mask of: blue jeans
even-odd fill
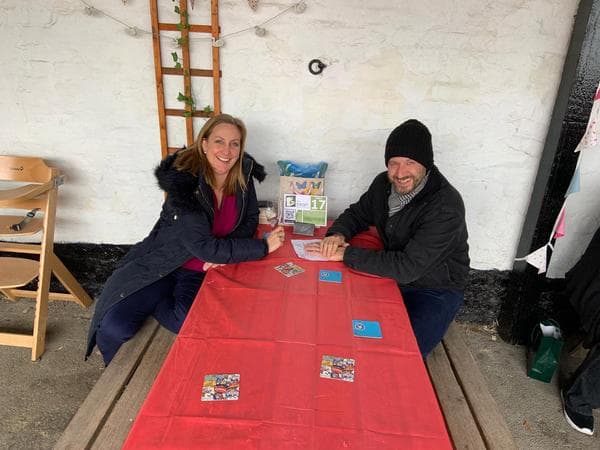
[[[580,414],[587,416],[593,416],[592,410],[600,407],[600,342],[590,349],[585,359],[572,376],[569,386],[564,392],[564,399],[571,409]]]
[[[401,291],[408,314],[421,353],[424,359],[442,339],[452,321],[458,312],[463,302],[465,292],[454,289],[432,289],[401,287]]]
[[[126,297],[108,309],[100,322],[96,337],[96,343],[103,357],[105,364],[108,365],[122,344],[134,336],[148,317],[152,316],[163,326],[173,333],[178,333],[186,317],[206,273],[179,268],[166,276]]]

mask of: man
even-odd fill
[[[464,204],[460,195],[434,166],[431,134],[425,125],[414,119],[405,122],[393,130],[386,142],[385,153],[386,172],[379,174],[359,200],[344,211],[328,230],[324,239],[311,248],[331,260],[342,261],[352,269],[394,279],[399,285],[421,353],[425,357],[440,342],[462,303],[469,269],[469,262]],[[379,251],[351,246],[347,242],[358,233],[367,229],[374,224],[385,248]]]
[[[600,408],[600,266],[598,262],[600,258],[600,228],[598,228],[582,257],[566,275],[566,286],[565,293],[580,320],[581,327],[584,333],[583,347],[589,349],[587,356],[561,391],[564,415],[569,425],[579,432],[592,436],[594,432],[594,422],[593,409]]]

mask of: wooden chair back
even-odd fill
[[[0,180],[4,180],[22,182],[43,183],[48,181],[53,177],[52,169],[46,165],[43,159],[35,157],[0,156]]]
[[[44,351],[47,314],[47,305],[49,300],[65,300],[74,301],[84,306],[91,304],[91,299],[54,253],[54,234],[58,187],[63,180],[58,169],[49,166],[40,158],[28,157],[0,156],[0,181],[10,185],[4,190],[0,184],[0,239],[11,238],[7,241],[0,242],[0,252],[19,253],[39,255],[37,259],[16,257],[12,255],[8,257],[0,257],[0,291],[10,300],[15,300],[19,297],[35,298],[36,309],[32,334],[14,333],[0,333],[0,344],[32,348],[32,360],[37,360]],[[50,281],[52,272],[70,293],[50,293]],[[40,234],[40,244],[35,244],[14,240],[20,236],[28,236]],[[18,288],[27,285],[37,277],[37,286],[35,290]],[[29,213],[15,213],[14,210],[23,210]]]

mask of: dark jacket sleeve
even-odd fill
[[[451,253],[465,226],[460,211],[446,208],[442,205],[431,205],[426,210],[412,237],[402,250],[385,250],[377,251],[349,246],[344,253],[344,264],[356,270],[394,279],[398,283],[404,285],[424,277],[427,273],[438,266]]]
[[[258,260],[267,254],[267,246],[263,239],[254,239],[251,237],[235,237],[234,234],[224,238],[218,238],[212,235],[212,229],[210,221],[205,212],[196,212],[183,214],[179,218],[183,232],[181,238],[186,249],[194,256],[203,261],[223,264],[254,260]],[[247,232],[252,236],[253,232],[248,227]]]
[[[364,193],[356,203],[350,205],[334,222],[327,232],[327,236],[337,233],[342,234],[347,241],[359,233],[367,230],[373,224],[373,211],[372,207],[374,199],[374,187],[375,181],[371,185],[368,191]]]

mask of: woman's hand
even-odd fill
[[[272,230],[266,239],[266,241],[268,248],[268,252],[269,254],[276,250],[282,246],[285,238],[285,232],[283,226],[278,226]]]

